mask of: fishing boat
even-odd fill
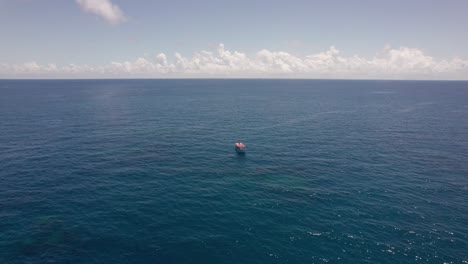
[[[246,147],[244,143],[240,142],[236,142],[235,144],[235,148],[236,152],[241,154],[245,153],[245,149]]]

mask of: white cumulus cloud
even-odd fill
[[[86,12],[92,13],[99,16],[103,18],[110,23],[114,25],[121,23],[126,21],[126,17],[119,7],[111,2],[111,0],[76,0],[80,7]]]
[[[394,48],[386,47],[372,57],[352,56],[343,56],[341,52],[333,46],[322,52],[305,56],[296,56],[286,52],[278,51],[272,51],[264,49],[250,55],[240,52],[227,50],[223,44],[219,44],[216,50],[195,52],[190,58],[176,52],[172,59],[163,53],[151,58],[138,58],[132,61],[117,61],[104,65],[73,65],[39,64],[35,62],[29,62],[21,64],[0,64],[0,76],[15,77],[39,77],[43,76],[62,77],[124,77],[128,78],[135,77],[214,77],[297,78],[339,78],[362,79],[468,79],[468,60],[458,58],[448,59],[436,59],[426,54],[419,49],[406,47]]]

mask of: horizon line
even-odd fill
[[[269,78],[257,77],[197,77],[185,77],[163,78],[153,77],[144,78],[146,77],[136,78],[109,78],[103,77],[105,78],[0,78],[0,81],[38,81],[45,80],[43,81],[66,80],[129,80],[305,80],[338,81],[425,81],[430,82],[434,81],[453,82],[468,82],[468,79],[391,79],[355,78],[349,79],[351,78],[291,78],[273,77]]]

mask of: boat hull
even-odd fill
[[[243,155],[241,154],[245,154],[245,149],[243,149],[235,148],[235,150],[237,153]]]

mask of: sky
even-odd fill
[[[392,1],[366,0],[328,1],[300,0],[279,1],[273,0],[242,0],[230,1],[208,0],[188,1],[173,0],[0,0],[0,78],[320,78],[343,79],[443,79],[468,80],[468,0],[396,0]]]

